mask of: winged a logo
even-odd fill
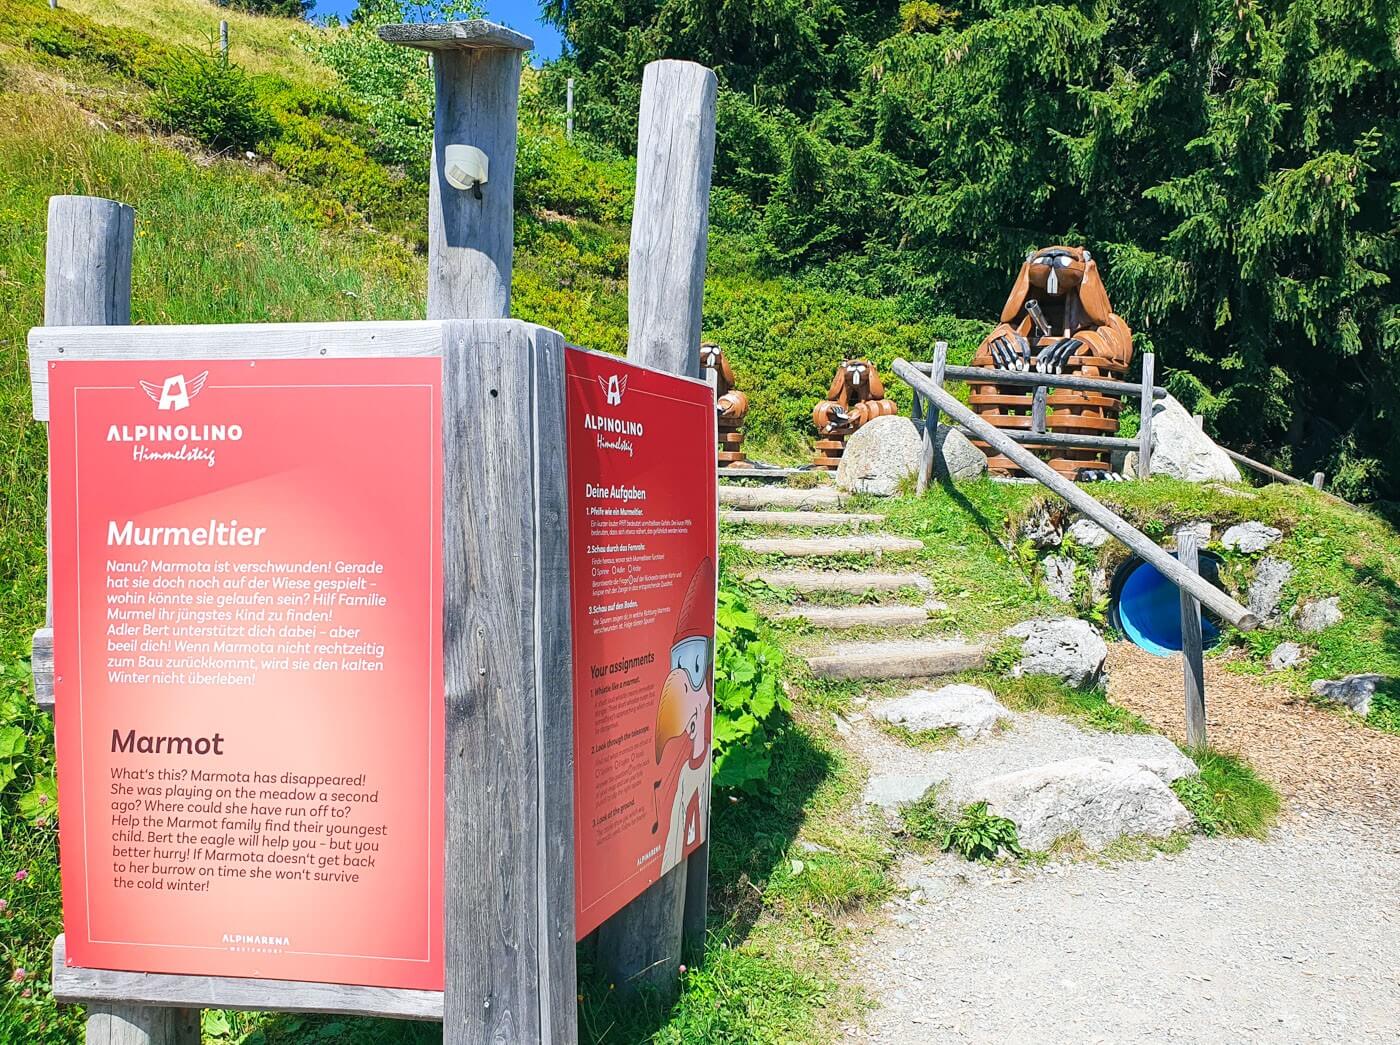
[[[138,384],[152,401],[157,402],[158,409],[177,411],[189,407],[192,399],[201,392],[210,373],[206,370],[187,380],[183,374],[178,374],[166,379],[162,385],[142,380]]]
[[[626,390],[628,379],[626,375],[614,375],[608,378],[598,375],[598,382],[605,395],[606,404],[612,406],[620,405],[622,397]]]

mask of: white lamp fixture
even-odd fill
[[[480,186],[488,182],[489,161],[487,155],[480,149],[470,145],[455,144],[446,146],[444,157],[444,174],[449,184],[460,190],[472,190],[477,198],[481,197]]]

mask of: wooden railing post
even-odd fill
[[[49,200],[45,279],[45,326],[92,326],[130,324],[132,254],[134,239],[134,210],[129,206],[109,199],[81,196],[55,196]],[[88,1008],[86,1039],[89,1045],[198,1045],[200,1016],[198,1009],[166,1009],[135,1005],[91,1004]],[[52,675],[52,551],[50,546],[45,627],[35,633],[33,655],[37,692],[40,674]]]
[[[1183,588],[1179,593],[1182,641],[1186,735],[1188,746],[1198,748],[1206,744],[1202,621],[1200,602]],[[1177,560],[1184,569],[1195,575],[1199,574],[1197,536],[1190,527],[1180,527],[1177,532]]]
[[[1151,464],[1153,448],[1153,436],[1152,432],[1155,374],[1155,357],[1153,353],[1143,353],[1142,358],[1142,372],[1140,408],[1139,446],[1137,470],[1138,479],[1148,479],[1151,475]]]
[[[917,478],[917,495],[923,497],[933,477],[936,465],[936,440],[940,414],[939,406],[931,398],[924,406],[924,424],[920,466]],[[948,343],[940,340],[935,342],[932,366],[932,379],[935,385],[941,388],[945,380],[947,361]],[[915,389],[916,402],[920,399],[920,393]]]
[[[639,123],[637,183],[631,237],[629,277],[629,361],[678,374],[698,377],[704,278],[707,254],[708,204],[714,152],[716,77],[711,70],[690,62],[667,60],[650,63],[644,72]],[[598,968],[624,993],[647,987],[666,999],[676,996],[682,954],[703,953],[708,891],[708,826],[705,844],[601,926],[596,939]]]

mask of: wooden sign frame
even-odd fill
[[[34,328],[28,337],[34,418],[47,422],[49,361],[83,359],[258,359],[435,356],[443,359],[443,650],[446,727],[445,991],[441,992],[276,980],[136,973],[70,967],[61,935],[54,945],[53,993],[56,1001],[86,1003],[100,1016],[103,1006],[184,1010],[183,1017],[122,1011],[125,1025],[150,1025],[145,1042],[197,1041],[197,1010],[204,1007],[353,1014],[441,1021],[459,1012],[461,1040],[572,1041],[577,1038],[573,863],[573,751],[563,337],[556,331],[515,319],[160,327],[80,326]],[[35,637],[36,692],[41,703],[53,704],[52,631],[43,628]]]

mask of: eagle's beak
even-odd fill
[[[687,692],[687,677],[684,669],[673,669],[663,685],[657,714],[655,745],[656,762],[660,763],[666,746],[671,740],[688,735],[688,728],[685,697]]]

